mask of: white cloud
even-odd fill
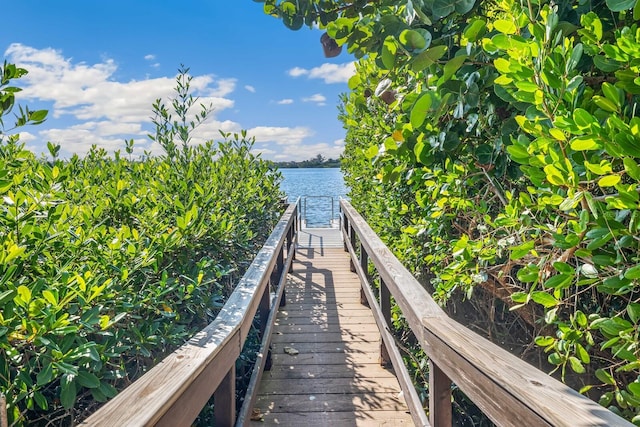
[[[310,72],[309,71],[300,67],[296,67],[288,71],[288,74],[293,77],[297,77],[308,74]]]
[[[5,53],[9,60],[27,68],[30,73],[21,79],[22,86],[21,99],[50,102],[54,105],[47,123],[52,123],[53,129],[39,131],[36,136],[32,134],[24,135],[31,142],[39,142],[42,147],[47,140],[61,144],[65,152],[83,154],[94,144],[111,151],[123,147],[124,138],[141,137],[142,145],[150,143],[145,135],[150,131],[151,104],[158,98],[167,100],[174,96],[175,76],[119,82],[114,77],[118,67],[114,60],[108,59],[96,64],[88,64],[63,57],[61,52],[50,48],[38,49],[19,44],[11,44]],[[241,128],[237,123],[217,121],[215,117],[219,112],[234,107],[234,101],[226,97],[236,89],[236,78],[218,78],[212,75],[196,75],[191,81],[191,88],[195,96],[199,96],[198,104],[212,105],[214,109],[210,120],[200,128],[209,130],[209,139],[219,136],[217,129],[237,131]],[[55,120],[64,118],[81,122],[59,130]],[[203,141],[205,136],[195,133],[194,140]],[[145,60],[153,60],[153,55],[146,55]]]
[[[252,93],[255,93],[256,91],[255,87],[254,87],[250,85],[245,85],[244,88],[248,91]]]
[[[43,125],[21,133],[21,138],[34,152],[47,154],[46,141],[61,145],[61,155],[86,154],[93,145],[111,152],[125,149],[124,140],[135,139],[134,156],[145,153],[162,154],[162,148],[146,136],[153,132],[151,104],[160,97],[168,108],[174,95],[175,75],[126,81],[118,81],[119,68],[115,61],[107,58],[93,64],[77,61],[63,56],[62,52],[51,48],[38,49],[20,44],[11,44],[5,53],[7,60],[29,69],[29,74],[21,79],[21,99],[31,103],[46,104],[41,107],[50,109],[49,119]],[[255,151],[263,153],[266,158],[303,160],[319,154],[328,157],[337,157],[343,149],[343,142],[318,142],[314,130],[303,126],[270,126],[266,123],[247,130],[248,136],[256,139]],[[220,118],[219,112],[234,109],[234,100],[229,96],[237,89],[237,80],[233,78],[220,78],[211,74],[192,76],[191,88],[195,96],[199,97],[198,104],[212,105],[214,110],[209,119],[193,132],[191,143],[196,144],[213,139],[220,140],[219,130],[235,134],[244,128],[240,123]],[[303,99],[323,106],[327,99],[320,92]],[[271,102],[283,105],[295,103],[293,99],[287,98]],[[155,66],[155,55],[149,54],[144,57],[151,67]],[[251,92],[255,91],[254,86],[246,85],[244,89]],[[193,114],[201,110],[197,106]]]
[[[296,67],[288,71],[288,74],[293,77],[307,76],[310,79],[319,79],[324,80],[324,82],[328,84],[337,83],[344,83],[348,82],[349,78],[354,75],[356,71],[354,62],[341,64],[325,63],[318,67],[315,67],[308,70],[300,67]]]
[[[292,128],[288,127],[279,127],[260,126],[247,130],[248,137],[255,137],[256,142],[274,142],[278,145],[294,146],[301,144],[304,139],[313,135],[314,133],[311,129],[304,127],[296,127]]]
[[[304,102],[308,102],[315,103],[319,106],[325,106],[326,104],[326,97],[321,94],[315,94],[308,97],[302,98],[303,103]]]

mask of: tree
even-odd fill
[[[637,333],[640,317],[637,289],[640,278],[639,240],[640,120],[635,116],[640,93],[640,34],[636,20],[640,19],[640,2],[613,0],[598,3],[501,0],[497,2],[426,0],[351,2],[316,0],[301,2],[266,0],[263,9],[292,28],[316,25],[360,60],[343,101],[341,117],[348,132],[343,163],[353,201],[407,264],[431,270],[434,293],[444,303],[457,295],[473,296],[487,291],[509,310],[515,310],[531,332],[530,339],[548,354],[548,360],[564,380],[590,371],[591,375],[573,382],[587,384],[581,390],[628,418],[640,422],[640,347]],[[385,198],[371,197],[384,192]]]

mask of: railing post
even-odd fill
[[[348,235],[349,225],[350,225],[348,217],[343,213],[343,234]],[[348,247],[346,241],[343,242],[344,251],[347,252],[348,252]]]
[[[360,243],[360,265],[368,282],[370,282],[370,278],[368,272],[368,255],[362,243]],[[362,282],[360,290],[360,303],[366,306],[370,306],[367,299],[363,287],[366,285]]]
[[[381,277],[380,282],[379,296],[380,298],[380,308],[384,318],[386,327],[390,329],[391,321],[391,295],[387,286]],[[383,341],[381,341],[381,345],[380,364],[383,366],[387,366],[391,363],[391,359],[389,355],[388,351]]]
[[[235,364],[232,364],[231,368],[214,393],[214,409],[215,425],[222,427],[232,426],[235,424],[236,410],[235,384],[236,380],[235,375]]]
[[[451,381],[445,373],[429,358],[428,364],[429,368],[429,420],[432,427],[440,427],[444,426],[448,427],[452,425]]]
[[[350,225],[348,229],[349,233],[349,238],[351,243],[352,249],[353,247],[355,251],[356,245],[356,233],[354,228]],[[350,269],[351,273],[356,271],[355,266],[353,259],[354,258],[350,258]]]

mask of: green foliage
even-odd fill
[[[458,294],[473,299],[478,287],[509,306],[533,331],[529,339],[546,352],[551,369],[572,384],[587,383],[581,390],[633,422],[640,422],[640,370],[638,288],[640,269],[638,230],[640,226],[640,120],[637,116],[640,87],[640,6],[636,0],[599,2],[445,2],[415,0],[283,2],[264,1],[266,13],[280,17],[300,15],[307,26],[314,22],[361,60],[349,83],[350,93],[343,96],[341,118],[348,132],[342,162],[353,203],[400,258],[418,274],[429,277],[434,294],[444,305]]]
[[[167,149],[167,156],[140,160],[122,158],[118,151],[113,158],[94,146],[85,158],[58,159],[59,145],[48,144],[52,160],[39,159],[25,149],[17,136],[1,135],[0,148],[0,391],[7,396],[10,424],[73,424],[123,388],[213,319],[238,278],[266,238],[279,214],[279,175],[270,171],[267,163],[251,153],[253,143],[243,135],[223,135],[223,141],[196,146],[188,145],[193,125],[183,122],[193,101],[189,93],[189,78],[184,70],[178,77],[178,96],[172,105],[181,119],[174,123],[168,114],[154,137]],[[46,114],[24,110],[18,124],[39,122]],[[2,89],[5,117],[13,103],[13,90]],[[21,73],[5,63],[3,85]],[[133,141],[126,142],[126,153],[133,153]],[[177,151],[171,143],[176,139],[182,144]]]

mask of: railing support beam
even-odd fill
[[[380,296],[380,308],[383,315],[386,327],[390,330],[391,320],[391,295],[389,290],[387,286],[384,281],[380,278],[379,298]],[[391,363],[391,359],[388,350],[383,342],[381,342],[381,346],[380,363],[383,366],[389,366]]]
[[[235,395],[236,395],[235,388],[236,379],[235,376],[235,365],[233,365],[217,389],[214,394],[214,409],[215,425],[222,427],[232,427],[235,423],[236,408]]]
[[[430,359],[428,363],[429,369],[429,420],[432,427],[450,427],[452,424],[452,411],[451,388],[451,381],[445,373]]]

